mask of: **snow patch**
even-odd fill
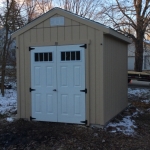
[[[10,89],[6,89],[5,91],[5,95],[3,98],[0,92],[0,114],[3,114],[1,115],[5,114],[9,114],[14,113],[17,109],[17,94],[16,90]]]
[[[13,118],[9,117],[5,119],[7,120],[5,121],[12,122],[15,120]]]
[[[141,102],[148,104],[150,103],[150,100],[142,100]]]
[[[117,132],[118,132],[118,131],[123,133],[127,135],[131,135],[136,131],[134,129],[138,127],[135,125],[135,121],[131,119],[131,116],[125,116],[120,122],[116,123],[114,123],[110,122],[107,126],[106,128],[110,128],[113,127],[113,130],[110,132],[114,132],[112,133]]]
[[[144,96],[145,97],[149,95],[150,94],[150,90],[148,89],[144,89],[136,88],[134,89],[128,88],[128,97],[136,96],[139,97],[143,97]]]

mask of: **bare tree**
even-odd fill
[[[25,23],[29,23],[30,22],[34,19],[39,16],[38,12],[36,10],[37,4],[37,0],[19,0],[18,3],[20,6],[22,15],[26,21],[25,22]]]
[[[26,19],[26,23],[29,23],[36,18],[46,12],[52,8],[52,0],[18,0],[18,4],[20,4],[21,12],[25,19]]]
[[[52,0],[37,0],[37,7],[39,14],[41,14],[45,13],[51,9],[52,9],[53,5],[52,7]]]
[[[1,47],[1,92],[4,97],[4,88],[5,78],[6,70],[6,66],[8,62],[9,51],[12,43],[13,41],[10,36],[12,32],[13,32],[19,28],[23,26],[24,23],[23,22],[22,18],[20,14],[20,9],[18,9],[18,6],[15,0],[7,0],[6,2],[5,0],[4,7],[0,9],[4,9],[3,13],[0,16],[0,27],[1,25],[0,35],[2,44]]]
[[[97,15],[99,14],[98,12],[100,11],[101,3],[103,3],[99,0],[59,0],[59,6],[64,9],[72,12],[83,17],[86,17],[90,19],[95,19],[93,20],[97,19]]]
[[[141,72],[142,71],[143,61],[143,40],[147,30],[148,32],[148,26],[150,22],[150,0],[133,0],[129,1],[123,0],[115,0],[115,2],[113,1],[110,2],[112,3],[103,4],[103,11],[99,12],[104,15],[102,15],[102,20],[104,17],[106,21],[102,21],[107,24],[112,25],[113,28],[131,38],[135,44],[135,61],[134,70],[137,71]]]

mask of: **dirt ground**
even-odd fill
[[[132,103],[131,109],[128,113],[136,109],[142,109],[144,113],[133,119],[136,121],[137,128],[134,135],[125,135],[120,132],[112,133],[107,129],[102,129],[94,127],[87,127],[83,125],[76,125],[60,123],[41,122],[27,121],[21,119],[13,122],[9,122],[5,121],[4,117],[0,115],[0,150],[150,150],[150,112],[146,111],[150,106],[150,104],[146,104],[139,101],[135,101],[132,99],[128,100]]]

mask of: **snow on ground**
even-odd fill
[[[141,100],[141,102],[148,104],[150,103],[150,100]]]
[[[7,114],[7,115],[15,113],[17,109],[17,93],[15,89],[16,85],[15,84],[11,84],[13,88],[11,89],[5,89],[5,95],[3,98],[1,92],[0,94],[0,114],[2,115]]]
[[[109,129],[107,130],[113,133],[120,132],[121,132],[127,135],[134,135],[135,131],[136,127],[137,128],[136,124],[134,120],[134,117],[137,117],[140,112],[140,111],[137,110],[136,112],[130,115],[124,116],[123,117],[121,120],[116,119],[118,121],[115,121],[115,119],[111,122],[106,126],[106,129]],[[126,111],[128,112],[128,108]]]
[[[119,132],[117,131],[122,132],[127,135],[130,135],[134,133],[134,128],[137,128],[136,124],[135,126],[135,121],[131,119],[131,116],[127,116],[123,118],[122,121],[118,122],[119,123],[114,123],[110,122],[107,126],[107,129],[109,127],[113,127],[113,130],[110,132]]]
[[[141,98],[141,97],[146,99],[149,95],[150,91],[150,89],[134,88],[128,88],[128,98],[136,97]]]
[[[11,122],[15,121],[14,120],[13,118],[9,117],[8,118],[7,116],[6,121]]]

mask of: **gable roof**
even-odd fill
[[[12,36],[12,38],[14,38],[28,30],[32,28],[38,24],[39,24],[44,21],[57,14],[59,14],[60,15],[76,21],[96,29],[99,30],[103,31],[105,33],[103,34],[108,34],[115,37],[128,43],[131,43],[129,38],[125,37],[123,34],[119,33],[111,28],[99,23],[94,21],[80,16],[66,10],[56,7],[54,8],[42,15],[35,19],[31,22],[27,24],[13,33]]]

